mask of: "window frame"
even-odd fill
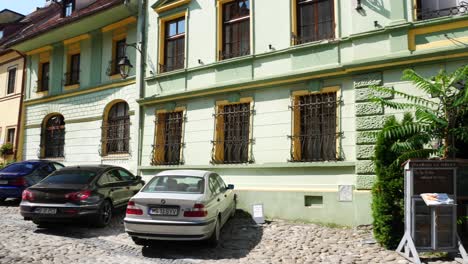
[[[76,7],[76,1],[74,0],[63,0],[62,13],[62,17],[68,17],[72,16],[74,11],[75,11]],[[70,13],[66,12],[68,11],[68,5],[71,5],[71,9]]]
[[[245,97],[236,102],[231,102],[227,100],[217,101],[215,107],[215,113],[213,114],[214,120],[214,134],[212,142],[212,151],[211,164],[249,164],[254,163],[253,152],[253,145],[254,141],[253,134],[253,120],[255,113],[254,105],[254,101],[253,97]],[[247,162],[226,162],[224,155],[225,151],[224,148],[224,140],[225,134],[224,127],[224,116],[220,114],[225,106],[233,105],[237,105],[240,104],[250,104],[249,129],[249,136],[248,140],[247,153]],[[223,145],[218,144],[219,142],[223,142]]]
[[[17,77],[18,67],[17,65],[13,66],[12,66],[7,69],[8,74],[7,78],[6,91],[6,95],[11,95],[15,94],[16,90]],[[14,78],[12,82],[10,82],[11,80],[11,75],[13,71],[14,73]],[[9,89],[12,88],[12,91]],[[11,86],[13,87],[10,87]]]
[[[460,12],[456,14],[451,14],[453,8],[457,7],[457,8],[461,7],[463,0],[456,0],[457,4],[457,5],[453,7],[449,10],[450,14],[445,15],[433,16],[427,18],[419,17],[424,15],[422,14],[421,13],[420,9],[421,11],[420,3],[425,0],[413,0],[413,21],[424,21],[446,17],[450,16],[468,14],[468,5],[465,6],[465,11],[464,13]],[[437,11],[446,10],[448,9],[446,8],[444,9],[437,9]],[[438,0],[440,1],[436,3],[439,5],[441,0]]]
[[[15,145],[16,133],[16,127],[8,127],[6,128],[5,143],[9,143],[13,145],[13,146]],[[12,141],[9,140],[10,136],[10,131],[13,131],[13,137]]]
[[[225,43],[224,42],[225,38],[224,33],[224,8],[225,4],[239,0],[217,0],[217,46],[216,55],[217,61],[225,60],[223,57],[224,47]],[[253,6],[252,1],[254,0],[249,0],[249,55],[242,55],[230,57],[225,59],[229,59],[236,58],[251,55],[253,50],[252,48],[253,46],[253,12],[252,8]]]
[[[81,71],[81,45],[79,41],[71,43],[67,46],[66,61],[66,66],[67,72],[65,73],[65,77],[64,84],[65,90],[75,89],[80,87]],[[77,56],[79,56],[78,68],[77,70],[73,72],[73,59]],[[72,74],[75,72],[77,76],[77,78],[76,82],[72,82]]]
[[[185,140],[184,142],[185,136],[186,110],[186,106],[181,106],[169,111],[164,109],[156,111],[155,129],[153,150],[151,165],[184,165],[184,154]],[[167,135],[164,130],[166,127],[166,115],[175,113],[181,113],[181,125],[179,155],[179,162],[171,162],[166,160],[166,146],[165,144]],[[164,119],[164,122],[160,121]]]
[[[291,111],[291,135],[287,137],[291,140],[290,154],[291,158],[290,158],[289,162],[312,163],[321,162],[335,161],[339,161],[343,159],[341,141],[342,137],[341,122],[341,107],[343,103],[342,92],[340,86],[332,86],[323,88],[318,91],[309,91],[307,90],[293,91],[291,97],[291,106],[289,107]],[[335,155],[335,160],[328,160],[306,161],[302,160],[301,145],[295,138],[300,131],[301,124],[300,109],[301,108],[297,108],[299,98],[302,96],[305,96],[317,94],[325,94],[328,93],[336,93],[336,120],[335,118],[336,130],[335,144],[336,148]]]
[[[298,36],[299,32],[298,17],[298,8],[299,0],[291,0],[291,46],[293,46],[310,43],[312,42],[319,41],[327,40],[328,39],[323,39],[312,41],[308,41],[300,43],[296,43],[296,39],[300,36]],[[336,13],[337,8],[336,7],[337,5],[336,0],[329,0],[332,5],[332,20],[333,18],[332,25],[333,36],[332,39],[333,39],[337,37],[337,26],[338,28]]]
[[[112,53],[107,74],[112,79],[121,79],[120,72],[120,68],[119,70],[118,64],[120,60],[118,58],[118,48],[119,48],[118,44],[123,41],[124,45],[124,53],[122,58],[126,56],[127,38],[127,26],[123,26],[113,30],[112,35]]]
[[[44,62],[40,62],[39,64],[38,77],[39,75],[38,82],[38,87],[37,92],[40,93],[44,92],[48,92],[50,87],[50,62],[48,61]],[[46,67],[48,67],[47,82],[45,82],[44,77],[44,67],[45,65],[49,65]],[[44,84],[47,84],[46,88],[45,86],[44,88]]]
[[[187,50],[188,16],[188,10],[168,16],[164,16],[159,18],[159,40],[158,69],[158,73],[172,72],[170,71],[161,71],[161,66],[166,64],[165,60],[166,56],[166,25],[167,23],[175,20],[184,18],[185,22],[184,37],[184,58],[183,67],[179,69],[174,69],[173,71],[177,70],[181,70],[187,68],[187,60],[186,56],[187,54]]]
[[[127,101],[121,100],[117,100],[107,105],[105,109],[103,122],[101,130],[102,130],[101,145],[101,156],[111,156],[128,155],[130,154],[131,124],[131,117],[130,119],[131,113],[130,106]],[[122,140],[124,147],[125,145],[129,148],[127,150],[120,152],[110,152],[108,148],[109,136],[108,137],[109,127],[109,119],[111,111],[119,104],[126,104],[127,108],[127,115],[122,116],[124,129],[128,129],[128,131],[124,131],[124,136],[126,132],[129,137],[116,139],[118,140]]]

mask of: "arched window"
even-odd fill
[[[103,137],[104,155],[115,154],[120,154],[129,153],[130,126],[129,107],[126,102],[120,102],[113,105],[108,112],[107,119],[104,125],[103,130]]]
[[[59,114],[55,114],[44,120],[44,125],[43,138],[42,143],[43,141],[43,156],[47,158],[57,158],[64,157],[65,132],[65,126],[64,117]]]

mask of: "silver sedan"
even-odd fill
[[[233,191],[234,185],[226,185],[222,178],[215,172],[194,170],[171,170],[160,172],[151,180],[129,201],[124,222],[126,231],[137,245],[145,245],[150,240],[208,240],[212,245],[216,245],[219,240],[221,228],[236,211],[236,196]]]

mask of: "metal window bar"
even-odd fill
[[[64,157],[65,133],[65,124],[63,121],[63,117],[51,117],[46,125],[45,131],[44,150],[44,154],[46,158],[59,158]]]
[[[49,91],[49,77],[43,77],[43,78],[36,81],[37,83],[37,92]]]
[[[444,8],[440,8],[435,10],[431,8],[422,8],[422,2],[418,0],[417,11],[416,9],[417,16],[417,20],[424,20],[441,17],[455,15],[459,15],[468,14],[468,2],[462,1],[459,4],[452,7]],[[445,1],[447,0],[439,0],[439,2]]]
[[[64,74],[65,76],[65,84],[66,86],[71,85],[79,84],[80,82],[80,70],[78,70],[74,71],[68,72]]]
[[[299,100],[295,100],[296,103],[291,107],[292,111],[299,111],[300,115],[300,119],[293,122],[300,122],[299,134],[291,135],[291,160],[297,162],[338,161],[337,152],[337,138],[340,134],[337,130],[337,110],[340,103],[337,99],[336,91],[331,93],[325,93],[300,96]],[[294,143],[298,141],[301,155],[298,157],[294,155]]]
[[[231,164],[252,163],[251,155],[249,155],[250,147],[253,142],[250,131],[251,116],[254,112],[251,108],[250,103],[242,103],[240,104],[236,104],[223,106],[215,115],[215,121],[222,117],[223,130],[222,128],[223,135],[222,140],[216,140],[212,141],[213,145],[213,150],[212,163],[219,164]],[[214,153],[218,147],[223,148],[223,159],[219,159]]]
[[[178,165],[183,164],[182,155],[182,149],[184,146],[182,134],[183,132],[183,124],[185,121],[184,113],[181,111],[180,111],[163,114],[163,120],[156,119],[156,123],[160,125],[164,125],[164,142],[157,142],[153,146],[152,165]],[[154,154],[157,148],[161,147],[165,148],[164,149],[164,160],[158,160]]]
[[[175,55],[174,57],[167,56],[166,60],[166,64],[159,64],[159,72],[161,73],[168,72],[179,69],[183,69],[185,66],[185,58],[184,53],[180,53],[182,54]],[[171,63],[167,63],[169,60],[170,62]]]
[[[292,40],[294,45],[297,45],[310,42],[328,39],[335,39],[334,24],[333,1],[327,0],[313,1],[307,0],[305,1],[299,1],[297,5],[297,35],[292,34]],[[307,12],[307,8],[309,8],[312,7],[312,13],[307,17],[308,21],[302,21],[301,12]],[[325,12],[326,8],[320,5],[328,2],[329,8],[328,12]]]
[[[128,114],[124,116],[115,117],[111,118],[104,124],[102,131],[106,134],[103,136],[107,155],[112,154],[125,154],[129,153],[130,129],[130,118]]]

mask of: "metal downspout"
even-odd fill
[[[140,69],[137,75],[137,79],[139,87],[139,94],[138,98],[144,98],[144,91],[145,87],[144,78],[146,71],[146,33],[146,10],[147,0],[139,0],[139,9],[138,14],[140,18],[138,28],[137,45],[141,45],[140,47],[141,53],[137,53],[137,57],[139,61],[139,65]],[[137,175],[140,175],[140,168],[142,161],[142,147],[144,127],[144,119],[145,115],[143,106],[138,105],[139,109],[138,118],[139,118],[138,129],[138,141],[137,164]]]
[[[21,140],[21,145],[19,140],[23,138],[24,132],[24,127],[25,117],[22,117],[23,114],[25,114],[25,107],[23,101],[24,101],[25,89],[26,83],[25,85],[27,56],[19,51],[15,51],[23,58],[23,70],[22,79],[21,90],[20,103],[18,119],[16,131],[17,131],[16,135],[15,144],[16,150],[14,153],[14,160],[18,162],[18,152],[22,153],[23,144],[23,140]],[[22,160],[22,155],[21,155],[20,159]]]

